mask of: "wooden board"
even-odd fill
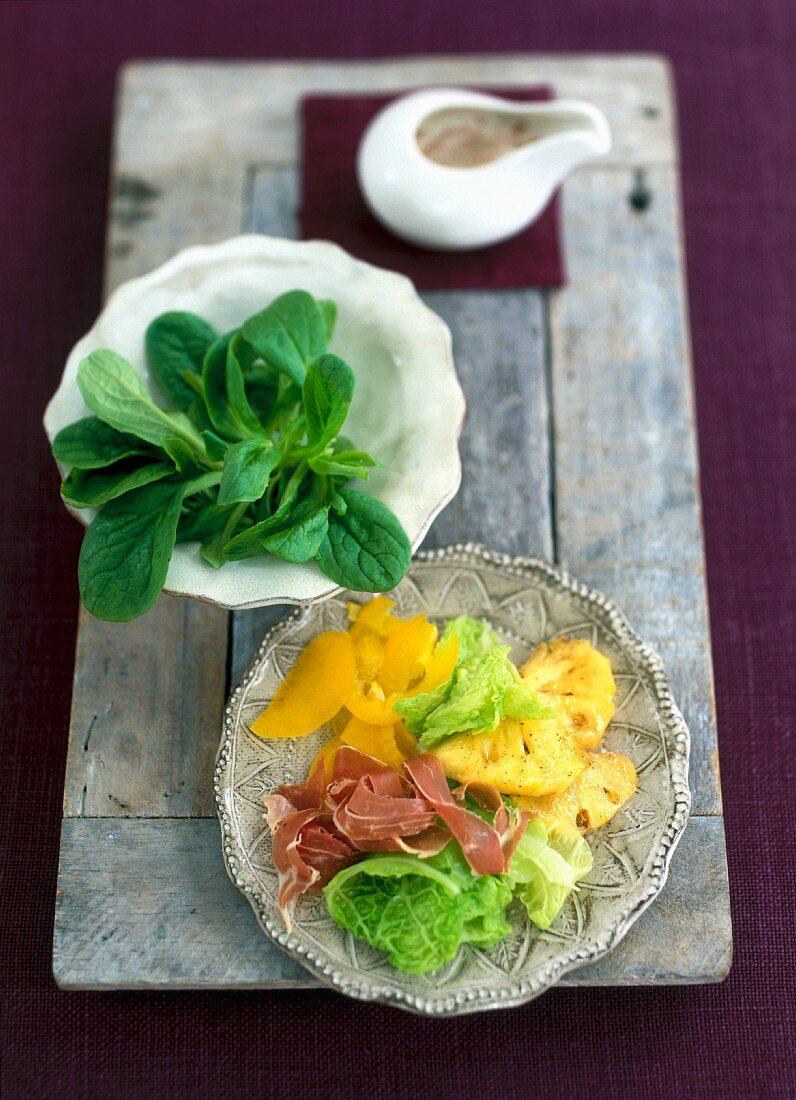
[[[561,96],[588,98],[607,111],[615,145],[609,157],[576,173],[564,188],[564,229],[570,280],[563,291],[439,292],[423,296],[452,328],[456,364],[470,407],[462,440],[463,489],[431,528],[427,545],[476,539],[501,550],[547,556],[614,597],[664,658],[692,733],[694,815],[675,858],[666,890],[614,953],[569,977],[569,985],[717,981],[728,972],[732,945],[711,674],[683,270],[673,94],[665,61],[651,56],[516,56],[399,59],[375,63],[135,63],[120,76],[108,242],[106,289],[155,266],[186,245],[222,239],[241,231],[296,235],[298,102],[307,91],[390,90],[437,83],[526,84],[549,80]],[[192,988],[313,986],[315,982],[262,935],[246,902],[224,874],[210,785],[223,704],[279,609],[229,614],[203,605],[163,596],[149,615],[129,625],[103,624],[81,615],[67,771],[54,945],[54,976],[67,988]]]

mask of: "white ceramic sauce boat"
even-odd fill
[[[539,217],[555,189],[576,166],[587,160],[607,153],[611,146],[610,128],[604,114],[591,104],[572,100],[516,103],[496,96],[443,87],[411,93],[387,105],[371,122],[360,143],[357,164],[358,180],[370,210],[394,234],[414,244],[438,250],[461,250],[482,247],[515,235]]]

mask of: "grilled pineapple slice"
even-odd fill
[[[610,661],[586,640],[560,637],[548,643],[540,644],[519,671],[525,681],[536,691],[548,697],[568,732],[581,749],[593,749],[598,746],[614,713],[613,699],[616,688]]]
[[[520,807],[537,813],[546,820],[577,827],[583,833],[600,827],[608,822],[615,814],[635,793],[637,782],[635,769],[629,758],[621,754],[605,753],[585,753],[586,766],[565,791],[539,798],[520,797],[514,800]]]
[[[479,780],[491,783],[500,791],[509,795],[542,796],[565,791],[586,765],[585,755],[562,728],[558,718],[539,720],[505,720],[494,731],[476,734],[466,734],[449,737],[432,750],[441,760],[446,775],[462,783]]]

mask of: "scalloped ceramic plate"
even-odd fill
[[[253,235],[186,249],[149,274],[125,283],[112,294],[92,329],[70,352],[59,388],[46,409],[44,424],[50,441],[61,428],[88,413],[75,381],[79,362],[97,347],[109,347],[130,359],[150,387],[144,353],[144,333],[150,321],[162,311],[185,309],[205,317],[220,331],[230,330],[286,290],[300,288],[338,302],[338,322],[330,348],[351,363],[358,382],[345,432],[384,464],[362,488],[386,503],[400,519],[415,549],[435,517],[457,492],[461,476],[458,441],[464,414],[464,400],[453,365],[450,333],[445,323],[422,302],[408,278],[356,260],[335,244],[319,241],[299,242]],[[311,603],[340,590],[312,563],[293,565],[272,557],[254,558],[213,569],[200,558],[195,543],[176,546],[164,590],[236,610],[276,603]],[[85,524],[91,520],[93,511],[69,509]]]
[[[249,899],[263,931],[321,981],[350,996],[433,1015],[450,1015],[521,1004],[544,991],[566,973],[611,951],[665,885],[670,857],[685,827],[691,805],[688,784],[689,732],[675,703],[661,661],[634,632],[611,600],[540,560],[507,557],[471,545],[420,554],[395,594],[403,616],[424,612],[438,621],[464,613],[486,618],[520,661],[538,642],[561,634],[587,638],[611,659],[617,684],[617,709],[605,740],[609,749],[630,755],[638,771],[639,791],[612,821],[590,837],[595,866],[545,934],[529,924],[517,902],[509,910],[514,932],[489,952],[465,946],[449,965],[422,977],[393,970],[384,956],[334,924],[320,895],[301,898],[292,933],[287,934],[276,902],[277,876],[271,858],[269,833],[263,822],[262,795],[284,782],[296,783],[306,776],[311,760],[330,732],[327,728],[304,739],[265,742],[250,734],[249,723],[261,712],[305,643],[319,632],[347,626],[344,595],[307,610],[293,612],[268,632],[249,672],[228,703],[215,777],[225,862],[231,878]]]

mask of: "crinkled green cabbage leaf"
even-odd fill
[[[547,929],[560,911],[577,882],[588,874],[593,864],[592,852],[587,841],[576,829],[547,824],[539,818],[530,821],[512,858],[510,868],[505,878],[511,883],[514,894],[524,905],[532,922],[543,931]]]
[[[454,959],[461,944],[468,943],[484,948],[491,947],[512,930],[504,913],[512,897],[512,888],[505,876],[473,875],[456,841],[451,840],[438,856],[422,860],[410,854],[375,854],[338,873],[324,890],[330,913],[337,923],[373,946],[388,953],[390,963],[398,969],[412,973],[427,973]]]
[[[449,736],[462,733],[478,733],[494,730],[504,718],[531,719],[550,717],[555,713],[524,682],[510,659],[508,646],[495,646],[483,654],[476,654],[457,665],[450,679],[434,691],[396,701],[393,709],[403,717],[408,730],[419,737],[419,747],[422,752]]]

